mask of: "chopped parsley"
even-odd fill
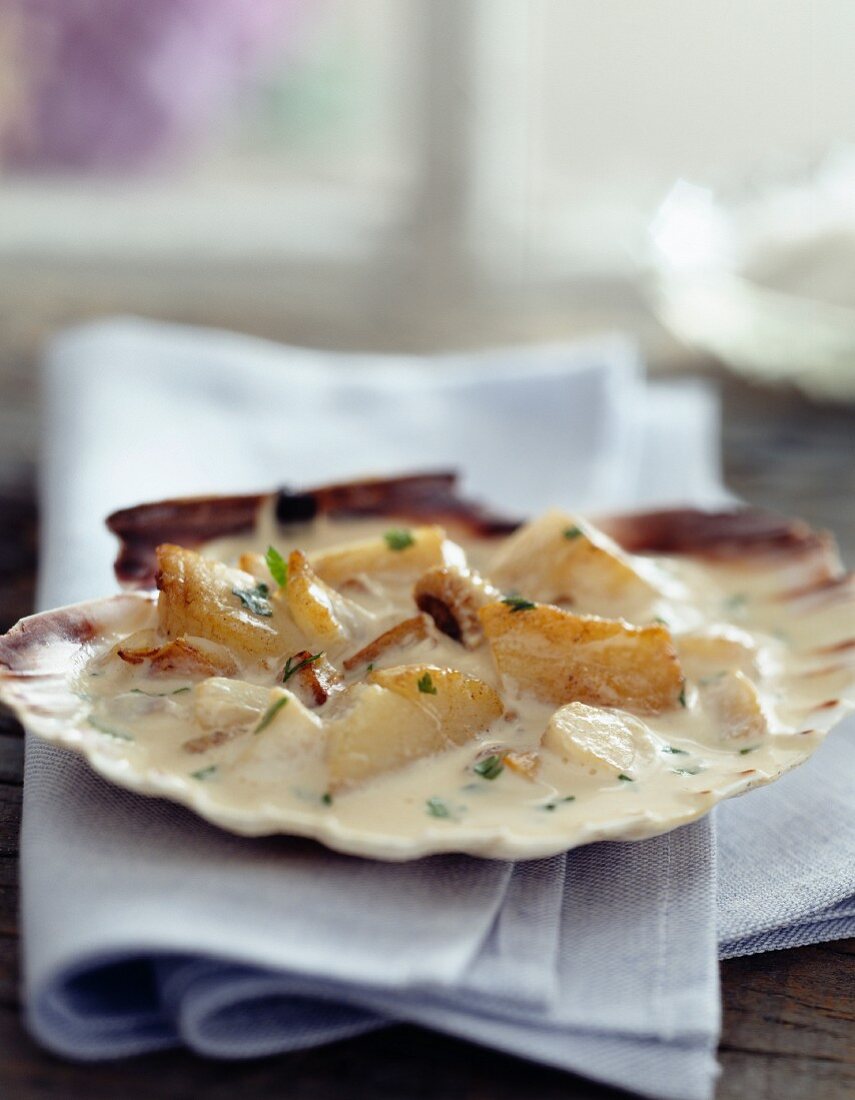
[[[501,756],[496,753],[487,757],[475,764],[473,770],[484,779],[489,780],[493,780],[499,776],[504,769],[504,765]]]
[[[688,755],[688,751],[669,745],[663,747],[662,751],[666,753],[678,755]]]
[[[435,796],[427,799],[426,803],[427,813],[431,816],[438,818],[450,818],[452,815],[447,803],[442,799]]]
[[[328,806],[332,804],[333,800],[332,794],[328,791],[321,796],[321,801],[323,804]]]
[[[130,689],[130,693],[141,694],[150,697],[162,697],[189,692],[192,689],[188,686],[184,686],[167,692],[151,692],[138,688],[134,688]]]
[[[132,742],[135,737],[125,732],[117,730],[102,723],[96,718],[90,715],[87,720],[89,725],[104,734],[118,740]]]
[[[575,795],[568,795],[545,804],[540,808],[543,810],[549,812],[555,811],[561,803],[567,803],[575,801]]]
[[[295,664],[291,664],[294,660],[293,656],[288,658],[282,675],[281,682],[285,683],[295,674],[319,660],[324,655],[322,651],[303,659]]]
[[[242,604],[252,612],[263,617],[272,617],[273,609],[269,601],[269,586],[262,582],[258,582],[254,589],[246,589],[236,588],[232,589],[232,593],[239,598]]]
[[[288,567],[287,563],[281,554],[271,544],[266,551],[265,560],[268,568],[273,578],[276,582],[280,589],[286,587],[288,576]]]
[[[693,776],[699,774],[703,770],[699,767],[695,767],[693,768],[679,768],[671,769],[673,773],[685,776]]]
[[[744,593],[737,593],[728,597],[724,602],[724,608],[732,612],[737,612],[743,610],[748,601],[748,596]]]
[[[432,680],[432,678],[429,672],[425,672],[424,675],[419,678],[417,682],[418,691],[425,694],[436,695],[437,693],[437,689]]]
[[[369,663],[366,669],[366,672],[370,672],[373,671],[374,667],[374,663],[372,662],[373,663]]]
[[[683,708],[687,708],[686,691],[685,682],[681,687],[681,689],[678,698],[679,703]]]
[[[655,616],[652,622],[665,626],[666,628],[669,626],[668,621],[664,618],[660,616]]]
[[[739,750],[739,755],[746,755],[756,750],[759,746],[755,745],[755,746],[744,747]]]
[[[402,551],[414,545],[415,541],[412,535],[407,529],[391,529],[384,534],[384,538],[389,549],[393,551]]]
[[[203,781],[215,775],[218,769],[216,765],[212,765],[210,766],[191,773],[191,777],[198,780]]]
[[[618,776],[618,780],[626,782],[634,782],[633,778],[624,773],[620,773]]]
[[[536,607],[536,603],[519,596],[505,596],[501,602],[510,607],[512,612],[520,612],[530,610]]]
[[[568,540],[573,540],[581,536],[583,533],[582,529],[578,525],[574,525],[567,528],[563,531],[563,537]]]
[[[288,697],[284,695],[277,699],[270,705],[262,716],[258,724],[253,731],[254,734],[258,734],[268,727],[278,713],[288,702]]]

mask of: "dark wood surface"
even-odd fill
[[[599,1100],[625,1095],[558,1072],[411,1027],[399,1027],[318,1050],[242,1063],[216,1063],[179,1051],[91,1066],[68,1063],[44,1052],[28,1037],[21,1024],[19,995],[17,857],[22,785],[23,749],[20,731],[11,718],[0,715],[0,1096],[10,1100],[180,1098],[289,1097],[293,1100],[533,1100]],[[855,1096],[855,940],[731,960],[722,966],[724,1018],[718,1100],[844,1100]],[[855,414],[850,410],[814,405],[791,391],[763,391],[725,378],[725,473],[730,486],[753,503],[804,516],[811,523],[835,529],[850,565],[855,557]],[[37,551],[35,494],[31,471],[19,468],[0,479],[0,629],[5,629],[32,607]]]

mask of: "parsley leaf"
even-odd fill
[[[292,666],[293,656],[288,658],[282,675],[281,682],[283,683],[287,682],[289,678],[320,659],[323,655],[323,650],[303,659]]]
[[[489,780],[493,780],[498,777],[505,768],[500,755],[495,754],[487,757],[475,764],[473,770],[484,779]]]
[[[634,782],[634,779],[625,773],[618,774],[618,780],[626,782]]]
[[[384,534],[384,538],[390,550],[397,551],[402,551],[415,544],[415,540],[410,532],[405,529],[391,529]]]
[[[437,694],[437,689],[432,680],[432,678],[429,672],[425,672],[417,681],[417,686],[420,693],[435,695]]]
[[[452,816],[449,808],[445,801],[435,796],[427,799],[426,804],[428,815],[438,818],[449,818]]]
[[[321,796],[321,801],[323,804],[328,806],[332,804],[333,800],[332,794],[328,791]]]
[[[232,593],[239,598],[242,604],[252,612],[263,617],[272,617],[273,609],[268,599],[269,593],[269,586],[260,581],[254,589],[244,589],[236,588],[232,589]]]
[[[739,750],[739,755],[746,755],[756,750],[759,746],[755,745],[755,746],[744,747]]]
[[[567,528],[563,531],[563,536],[565,539],[572,540],[580,537],[583,533],[582,529],[578,525],[574,525]]]
[[[286,587],[288,576],[288,568],[287,563],[281,554],[270,544],[266,552],[265,559],[268,568],[270,572],[280,589]]]
[[[259,722],[253,731],[254,734],[258,734],[268,727],[278,712],[288,703],[288,697],[284,695],[277,699],[270,705],[262,716]]]
[[[508,596],[503,598],[501,602],[510,607],[512,612],[520,612],[536,608],[535,603],[519,596]]]
[[[127,733],[117,730],[102,723],[96,718],[90,715],[87,720],[88,724],[100,732],[117,740],[126,741],[135,741],[134,737]]]
[[[190,773],[192,778],[203,781],[213,776],[218,770],[216,765],[211,765],[211,766],[201,769],[192,773]]]
[[[662,751],[666,753],[673,754],[688,755],[688,751],[669,745],[664,747],[663,747]]]
[[[129,693],[141,694],[150,697],[162,697],[189,692],[192,689],[188,686],[184,686],[167,692],[149,692],[139,688],[131,688]]]
[[[681,688],[678,698],[680,704],[683,708],[687,708],[686,691],[685,682]]]

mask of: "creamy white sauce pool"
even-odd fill
[[[766,780],[805,755],[820,735],[812,731],[826,723],[817,706],[851,681],[851,670],[831,671],[814,655],[817,648],[840,637],[840,609],[796,611],[764,590],[764,576],[744,567],[712,566],[677,557],[645,559],[665,592],[655,610],[674,632],[729,625],[745,633],[755,647],[756,683],[770,732],[756,740],[728,741],[702,706],[697,683],[687,681],[684,706],[654,717],[641,717],[654,749],[631,779],[600,768],[567,763],[541,747],[541,738],[556,706],[539,702],[500,682],[487,643],[472,652],[435,629],[427,639],[379,657],[373,667],[428,664],[459,669],[499,689],[507,712],[473,741],[371,779],[361,787],[331,796],[322,753],[294,761],[278,756],[271,737],[250,731],[200,752],[189,752],[186,742],[205,733],[194,717],[194,688],[200,678],[150,676],[145,669],[105,655],[121,635],[101,640],[74,683],[90,727],[102,735],[100,750],[118,769],[154,777],[161,787],[238,832],[291,831],[312,833],[320,818],[343,847],[359,848],[343,838],[361,835],[390,838],[439,838],[462,827],[470,838],[502,830],[533,838],[575,833],[584,824],[589,840],[623,820],[625,835],[655,833],[652,817],[672,825],[698,816],[730,789]],[[294,546],[308,552],[385,532],[395,521],[329,522],[279,528],[268,514],[253,537],[218,541],[204,548],[206,555],[233,563],[242,552],[275,546],[285,555]],[[362,629],[335,664],[398,621],[416,613],[410,577],[405,584],[371,582],[365,590],[346,592],[368,615]],[[497,753],[538,751],[541,763],[535,778],[525,778],[505,765],[493,779],[479,774],[474,768],[494,746]],[[239,678],[273,689],[281,678],[281,668],[254,663],[241,666]],[[467,543],[468,564],[487,574],[496,542]],[[312,713],[324,722],[344,705],[339,694]],[[348,685],[364,680],[365,668],[344,675]],[[156,627],[157,615],[152,603],[149,626]]]

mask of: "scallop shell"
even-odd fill
[[[839,719],[855,705],[855,579],[842,570],[831,538],[800,522],[741,507],[723,513],[684,509],[611,516],[598,522],[628,551],[672,556],[725,569],[802,639],[783,685],[790,704],[804,713],[804,723],[795,734],[775,734],[747,757],[736,748],[715,767],[675,784],[671,793],[637,791],[623,800],[611,794],[582,800],[560,813],[542,815],[537,829],[520,828],[513,818],[500,826],[426,819],[413,829],[380,823],[355,828],[329,807],[264,804],[247,808],[231,804],[211,786],[155,767],[121,741],[108,738],[87,723],[87,707],[74,690],[74,673],[122,635],[154,623],[156,605],[150,592],[131,592],[26,618],[0,639],[0,696],[31,733],[79,753],[105,778],[136,793],[172,799],[226,830],[247,835],[282,833],[312,837],[336,850],[384,860],[406,860],[440,852],[463,852],[482,857],[517,859],[542,857],[602,839],[635,840],[662,833],[705,815],[717,802],[769,783],[808,758]],[[282,524],[323,514],[334,517],[389,515],[399,519],[442,522],[451,529],[487,537],[512,531],[515,523],[468,505],[455,494],[453,475],[432,475],[328,487],[304,492],[164,502],[118,512],[108,522],[123,541],[116,572],[124,582],[144,586],[153,578],[154,547],[164,539],[195,546],[221,536],[252,532],[260,509],[273,503]]]

